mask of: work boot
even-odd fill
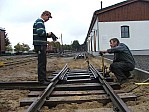
[[[125,76],[129,79],[133,79],[134,75],[132,74],[128,71],[123,73],[125,74]]]
[[[47,85],[51,82],[44,80],[39,80],[40,83],[46,85]]]
[[[41,84],[46,85],[50,84],[50,82],[45,81]]]
[[[109,73],[112,71],[109,71],[105,73],[104,76],[105,77],[110,77]]]
[[[43,83],[44,81],[45,80],[41,79],[37,81],[40,83]]]
[[[51,82],[51,80],[47,79],[44,80],[47,82]]]

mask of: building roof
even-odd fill
[[[108,7],[97,10],[93,13],[98,14],[111,10],[112,10],[116,8],[117,8],[130,4],[134,2],[139,1],[149,2],[149,0],[127,0],[122,2],[109,6]]]
[[[118,8],[124,6],[138,1],[149,2],[149,0],[127,0],[122,2],[109,6],[108,7],[97,10],[93,13],[93,15],[90,25],[87,35],[87,36],[84,43],[85,44],[90,33],[93,27],[98,15],[105,12]]]
[[[2,31],[5,31],[5,28],[0,27],[1,32]]]

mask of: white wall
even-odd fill
[[[90,41],[90,51],[92,46],[92,51],[94,52],[95,51],[95,47],[96,45],[96,51],[99,51],[99,39],[98,32],[99,34],[98,27],[98,21],[97,19],[92,29],[92,33],[91,31],[90,36],[88,39],[88,41]],[[96,37],[96,44],[95,46],[94,43],[94,37]],[[92,45],[91,47],[91,43],[92,41]],[[88,42],[88,47],[89,45],[89,44]],[[95,32],[95,33],[94,34],[94,32]],[[89,52],[89,49],[88,50]]]
[[[114,37],[118,38],[120,41],[120,42],[124,43],[132,50],[142,50],[149,49],[149,21],[125,21],[121,22],[98,22],[99,30],[99,39],[100,37],[99,42],[100,50],[104,50],[110,48],[109,44],[109,40]],[[130,38],[121,38],[121,26],[122,26],[125,25],[129,26],[130,36]]]
[[[93,30],[95,30],[96,43],[96,51],[99,51],[99,37],[98,32],[99,34],[98,29],[99,31],[98,27],[99,29],[98,24],[98,19],[97,17],[95,24],[93,28]]]

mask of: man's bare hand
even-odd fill
[[[49,38],[51,34],[51,33],[50,31],[48,34]]]
[[[103,51],[100,51],[105,54],[106,52],[107,54],[107,50]]]

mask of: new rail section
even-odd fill
[[[120,89],[120,85],[118,83],[114,83],[112,79],[108,77],[104,77],[102,76],[102,72],[96,69],[93,65],[89,64],[88,68],[85,70],[77,69],[79,70],[72,70],[68,68],[67,63],[62,70],[58,72],[54,72],[52,76],[48,78],[52,80],[51,81],[45,88],[45,89],[38,91],[31,91],[27,98],[26,98],[21,101],[20,102],[20,106],[23,106],[30,105],[26,112],[36,112],[40,110],[43,105],[45,105],[49,107],[49,108],[55,106],[59,104],[69,103],[81,103],[86,102],[97,101],[103,103],[111,102],[112,100],[113,107],[113,111],[120,112],[130,112],[130,111],[127,106],[124,102],[123,100],[128,101],[132,100],[136,100],[136,95],[129,93],[122,92],[118,89]]]

